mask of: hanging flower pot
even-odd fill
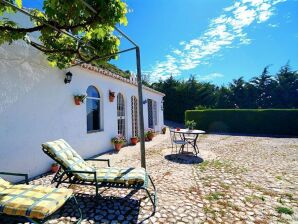
[[[86,97],[86,95],[74,95],[74,101],[76,105],[80,105],[82,102],[83,104]]]
[[[74,100],[76,105],[80,105],[81,101],[79,99],[75,98]]]
[[[110,89],[109,91],[109,101],[112,102],[114,101],[115,97],[115,92],[112,92]]]

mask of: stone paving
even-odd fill
[[[176,155],[172,150],[168,134],[156,136],[154,140],[146,144],[147,168],[153,178],[158,190],[158,205],[156,214],[151,217],[152,207],[144,191],[133,192],[129,190],[109,189],[102,189],[102,199],[96,201],[93,197],[94,191],[93,187],[72,186],[76,193],[77,198],[83,213],[83,223],[217,223],[255,223],[259,224],[272,223],[298,223],[298,138],[285,138],[221,135],[203,135],[199,140],[200,155],[196,157],[191,154]],[[104,155],[99,158],[110,158],[113,167],[140,166],[139,145],[125,147],[118,154],[113,153]],[[78,216],[71,203],[67,203],[64,207],[54,214],[47,223],[74,223]],[[32,184],[40,184],[49,185],[53,175],[47,175],[32,181]],[[14,223],[4,219],[1,223]],[[105,166],[101,162],[98,166]]]

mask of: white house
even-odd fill
[[[41,143],[61,138],[69,142],[84,158],[108,151],[112,149],[111,138],[121,133],[128,139],[132,136],[138,134],[139,129],[137,101],[138,97],[136,80],[132,78],[128,80],[116,74],[86,64],[63,70],[50,67],[44,55],[40,52],[29,46],[23,41],[18,41],[10,45],[0,45],[0,170],[5,171],[29,173],[31,177],[49,170],[52,161],[41,151]],[[159,132],[163,125],[163,100],[164,94],[144,86],[143,91],[144,104],[143,102],[145,129],[150,127]],[[84,104],[74,105],[74,94],[87,94],[88,96]],[[71,83],[64,84],[65,75],[68,71],[73,74]],[[109,91],[115,92],[115,98],[114,102],[109,102]]]

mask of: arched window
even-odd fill
[[[125,104],[123,95],[120,93],[118,93],[117,96],[117,116],[118,130],[118,134],[120,134],[125,137]]]
[[[86,106],[87,114],[87,132],[99,131],[101,126],[100,123],[100,95],[97,89],[93,86],[89,86],[87,90]]]
[[[138,128],[138,109],[137,98],[134,96],[132,96],[131,99],[131,106],[132,122],[132,136],[135,137],[139,135]]]

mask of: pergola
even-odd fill
[[[129,37],[122,31],[118,27],[114,27],[117,32],[123,36],[126,40],[130,42],[133,46],[132,48],[125,49],[109,55],[96,55],[98,59],[104,59],[116,55],[130,51],[135,51],[136,55],[137,78],[138,86],[138,98],[139,110],[140,140],[141,162],[141,166],[146,169],[145,148],[144,125],[143,106],[142,83],[141,65],[140,54],[140,47]],[[26,15],[37,20],[47,26],[78,41],[89,47],[94,49],[94,47],[89,43],[84,42],[78,37],[64,30],[62,30],[44,21],[33,15],[28,11],[13,4],[5,0],[0,0],[3,3],[15,9],[21,13]],[[79,0],[91,11],[96,14],[97,12],[93,7],[83,0]],[[91,63],[86,61],[81,61],[76,65],[84,63]],[[35,44],[41,46],[39,43],[33,43]]]

